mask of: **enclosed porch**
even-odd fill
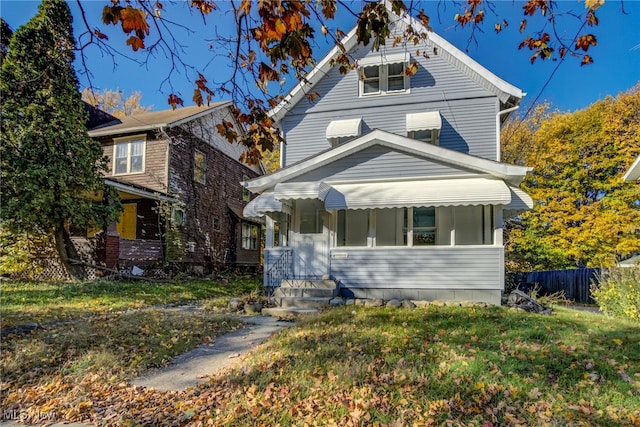
[[[336,182],[326,181],[278,183],[246,206],[245,216],[266,216],[265,261],[265,287],[278,287],[281,281],[290,278],[316,279],[330,277],[338,282],[343,296],[362,298],[441,300],[470,300],[499,304],[504,284],[503,215],[531,208],[531,199],[521,191],[503,180],[487,175],[468,175],[459,177]]]

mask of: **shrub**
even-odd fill
[[[640,320],[640,267],[633,267],[631,268],[620,268],[603,270],[592,287],[591,292],[594,299],[598,304],[601,310],[607,315]]]

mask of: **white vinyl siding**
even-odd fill
[[[413,248],[400,247],[392,248],[335,248],[331,250],[331,275],[339,279],[343,288],[364,288],[381,289],[385,288],[408,289],[502,289],[503,257],[504,248],[497,246],[426,246]]]

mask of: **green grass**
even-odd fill
[[[57,420],[90,421],[100,425],[210,425],[241,426],[273,425],[502,426],[631,426],[640,424],[640,324],[556,306],[551,317],[496,307],[429,307],[417,310],[352,306],[330,309],[283,330],[229,370],[217,373],[207,382],[186,391],[162,392],[130,386],[126,381],[149,367],[165,365],[172,357],[237,326],[232,320],[205,311],[192,314],[151,309],[93,316],[88,324],[61,325],[2,342],[2,407],[22,413],[47,414],[54,410]]]
[[[101,281],[70,283],[60,283],[9,281],[0,282],[0,326],[4,328],[30,323],[47,323],[63,320],[80,318],[92,315],[140,308],[155,305],[178,304],[196,301],[203,302],[212,307],[224,307],[230,298],[258,291],[261,285],[260,278],[250,276],[232,277],[226,282],[206,280],[195,280],[183,282]]]

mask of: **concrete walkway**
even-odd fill
[[[240,357],[268,339],[273,334],[293,324],[291,322],[281,321],[273,317],[263,316],[242,316],[242,320],[246,322],[247,326],[225,335],[216,338],[214,342],[199,347],[175,358],[172,364],[162,369],[149,371],[142,376],[132,380],[131,384],[163,391],[174,390],[183,390],[205,381],[207,376],[231,365]]]

